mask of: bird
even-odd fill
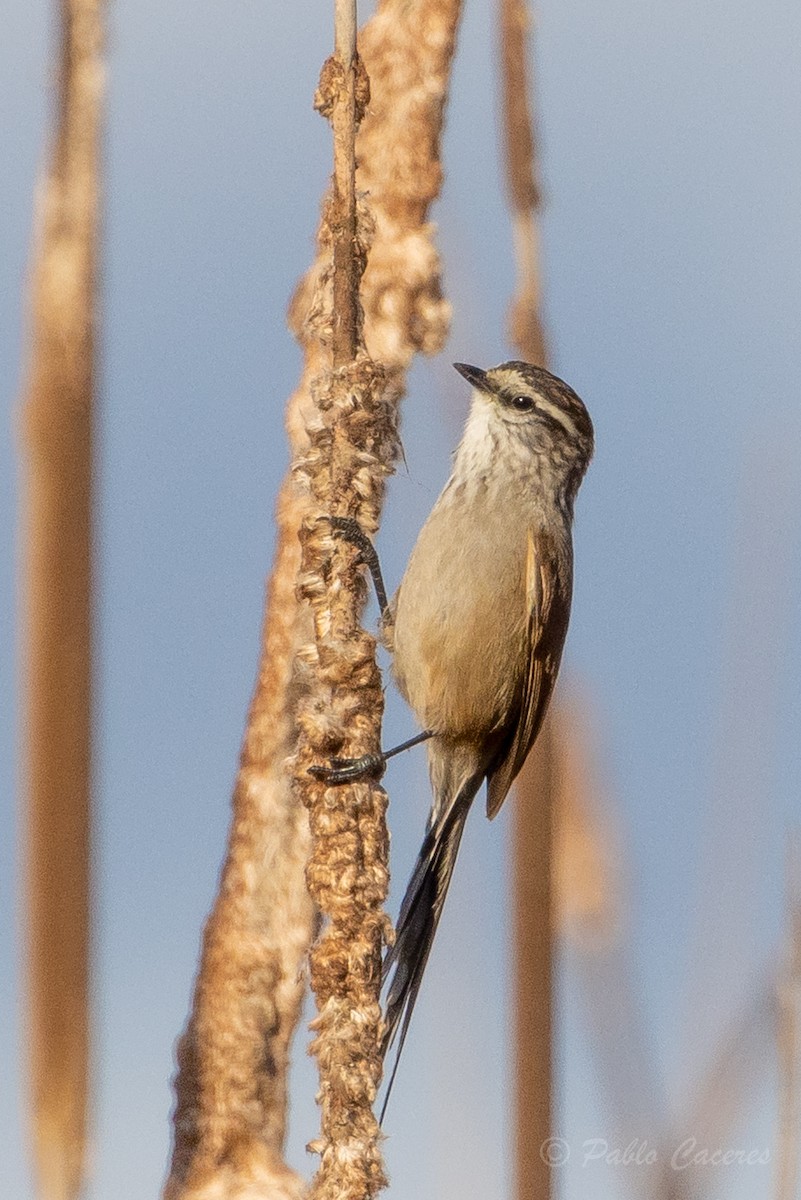
[[[386,992],[382,1054],[385,1058],[397,1038],[397,1048],[382,1111],[382,1121],[449,887],[469,809],[485,782],[487,817],[496,816],[540,731],[558,673],[570,615],[573,577],[572,523],[575,498],[594,451],[594,429],[584,403],[570,386],[540,366],[511,360],[486,370],[460,362],[452,365],[472,387],[471,407],[449,478],[419,534],[397,592],[388,603],[374,546],[356,523],[345,517],[334,522],[335,531],[357,543],[373,576],[382,609],[382,637],[391,653],[393,677],[423,732],[398,748],[356,760],[332,760],[331,768],[315,769],[334,783],[384,768],[387,758],[420,741],[426,744],[433,799],[423,841],[402,902],[394,942],[387,950],[382,970]]]

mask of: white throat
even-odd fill
[[[498,426],[498,421],[491,404],[478,392],[474,390],[471,407],[462,438],[455,455],[454,472],[460,479],[482,478],[492,469],[493,460],[497,462],[498,442],[502,431]]]
[[[474,391],[472,403],[462,439],[456,452],[452,474],[441,499],[450,502],[459,493],[486,492],[487,487],[494,495],[510,491],[516,496],[525,496],[531,509],[546,513],[556,507],[570,519],[572,500],[565,491],[566,478],[562,465],[552,462],[545,446],[538,443],[536,432],[528,439],[509,427],[497,411],[496,405],[478,391]]]

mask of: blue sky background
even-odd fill
[[[801,549],[801,237],[801,12],[788,0],[657,0],[652,5],[543,0],[537,6],[537,104],[547,209],[543,218],[547,315],[555,368],[584,396],[597,426],[597,456],[577,504],[577,583],[566,667],[592,698],[602,750],[601,801],[619,834],[626,902],[622,951],[634,999],[602,1055],[590,1035],[599,979],[576,948],[566,947],[559,979],[559,1132],[573,1152],[559,1176],[563,1197],[636,1196],[642,1169],[582,1163],[586,1138],[618,1145],[627,1130],[607,1060],[622,1064],[641,1038],[650,1060],[634,1134],[650,1146],[696,1134],[690,1104],[720,1039],[755,995],[768,995],[781,944],[784,848],[801,796]],[[100,485],[96,1043],[96,1086],[90,1199],[156,1196],[168,1158],[173,1043],[185,1020],[200,936],[222,858],[240,738],[255,671],[264,582],[272,554],[274,498],[286,464],[282,409],[298,375],[299,354],[284,324],[287,299],[308,262],[330,159],[329,129],[310,107],[318,72],[331,44],[331,15],[324,4],[142,2],[111,7]],[[393,1196],[508,1195],[506,814],[490,826],[475,808],[386,1123]],[[489,365],[510,356],[503,325],[514,273],[498,156],[494,5],[471,3],[466,10],[445,142],[446,188],[435,213],[455,317],[447,353],[412,370],[402,429],[408,467],[393,480],[379,544],[388,581],[397,582],[415,535],[445,478],[468,398],[451,360]],[[13,430],[19,376],[21,298],[51,72],[46,8],[10,0],[0,43],[0,347],[6,435],[0,439],[0,619],[2,623],[0,1061],[13,1065],[0,1086],[0,1194],[32,1197],[21,1108],[15,717],[13,713],[16,495],[18,476]],[[765,1018],[749,1023],[746,1099],[723,1147],[772,1148],[777,1080]],[[393,913],[422,832],[429,793],[421,751],[392,764]],[[290,1159],[308,1173],[313,1163],[302,1147],[317,1132],[313,1072],[300,1038],[294,1071]],[[772,1166],[710,1169],[693,1181],[699,1196],[769,1195]],[[410,735],[412,720],[395,698],[388,707],[386,741]],[[669,1135],[650,1108],[670,1115]]]

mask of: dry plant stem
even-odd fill
[[[297,1197],[303,1185],[282,1162],[288,1047],[302,997],[301,967],[312,936],[312,910],[303,873],[309,850],[308,815],[292,794],[285,760],[295,747],[296,707],[308,681],[297,654],[314,635],[310,608],[295,598],[301,557],[297,531],[320,510],[301,472],[288,475],[278,501],[278,539],[265,616],[261,661],[234,795],[232,828],[218,896],[206,928],[192,1011],[179,1051],[173,1161],[165,1193],[171,1200],[204,1195]],[[373,83],[373,100],[357,142],[361,189],[369,189],[373,229],[370,264],[362,284],[365,340],[374,358],[381,361],[386,380],[381,403],[395,405],[402,395],[405,372],[416,351],[437,352],[446,337],[450,311],[441,294],[439,263],[426,216],[440,188],[439,141],[460,4],[453,0],[393,0],[383,3],[361,34],[361,50]],[[286,421],[293,463],[298,464],[309,448],[307,425],[318,432],[322,421],[312,386],[331,361],[332,253],[330,224],[323,219],[316,260],[294,297],[289,318],[304,351],[304,373],[287,409]],[[365,83],[357,60],[356,104],[365,107]],[[372,518],[374,499],[360,510],[365,527],[374,530],[377,510]]]
[[[553,1100],[553,943],[559,921],[578,908],[590,934],[598,934],[598,915],[609,905],[608,865],[587,806],[579,807],[569,789],[577,767],[575,745],[579,725],[558,702],[552,708],[518,784],[518,800],[513,810],[513,901],[516,942],[515,1012],[516,1078],[516,1194],[523,1200],[544,1200],[551,1195],[550,1169],[538,1149],[551,1136]],[[516,288],[509,314],[509,333],[518,353],[526,361],[546,366],[548,356],[541,312],[542,298],[538,212],[542,201],[536,179],[536,144],[531,114],[531,90],[528,71],[530,13],[525,0],[500,0],[502,102],[505,152],[504,159],[516,264]],[[564,884],[569,879],[574,891],[568,896]],[[588,881],[593,880],[595,895],[588,895]],[[576,862],[582,861],[581,877],[574,871]]]
[[[388,881],[384,791],[376,784],[363,782],[329,789],[309,777],[308,767],[335,752],[356,756],[379,749],[383,699],[373,640],[359,626],[364,581],[353,575],[353,552],[333,546],[326,514],[352,515],[369,531],[377,526],[385,476],[397,455],[396,421],[402,359],[390,352],[379,366],[358,346],[354,361],[345,362],[346,343],[336,304],[347,302],[336,276],[359,280],[373,218],[380,280],[383,250],[393,247],[385,232],[406,215],[412,234],[426,211],[416,184],[417,210],[412,215],[392,188],[412,181],[401,168],[410,156],[409,132],[394,141],[385,110],[380,141],[361,140],[360,158],[365,170],[359,181],[370,198],[371,212],[359,214],[355,239],[337,249],[340,232],[345,226],[351,200],[338,190],[354,148],[339,110],[356,112],[345,90],[357,84],[341,62],[321,83],[317,107],[331,112],[335,138],[335,187],[327,214],[334,251],[332,342],[335,371],[318,379],[319,422],[310,427],[311,450],[297,469],[319,506],[320,520],[305,528],[302,591],[314,611],[316,642],[305,651],[312,677],[300,713],[301,736],[297,761],[297,788],[310,813],[314,847],[308,870],[309,887],[328,923],[311,957],[312,984],[318,1007],[313,1048],[320,1067],[321,1136],[314,1146],[322,1159],[311,1193],[315,1200],[361,1200],[375,1195],[385,1182],[373,1105],[381,1075],[381,951],[387,929],[382,907]],[[371,59],[370,29],[380,28],[389,10],[397,21],[398,5],[384,5],[361,44],[371,82],[373,114],[377,122],[384,77],[388,41],[375,38],[382,52]],[[420,114],[422,73],[419,50],[407,41],[406,81]],[[427,99],[424,148],[434,157],[438,149],[441,105]],[[447,47],[446,71],[453,45],[453,29],[440,23],[438,48]],[[405,302],[400,314],[421,301],[400,291],[395,282],[392,291]],[[442,321],[441,304],[433,304],[423,327],[430,337],[432,315]],[[439,179],[439,172],[424,161],[423,183]],[[371,302],[376,296],[375,285],[365,278],[364,295]],[[359,327],[358,291],[348,297]],[[414,279],[414,255],[399,276]],[[368,331],[380,332],[380,325],[368,308]],[[396,323],[394,338],[415,328]],[[333,78],[338,89],[329,99],[326,86]],[[385,145],[402,152],[395,164]],[[392,28],[398,42],[398,29],[411,32],[405,22]],[[401,58],[394,47],[395,76]],[[420,280],[431,289],[431,276]]]
[[[356,57],[356,33],[357,17],[355,0],[335,0],[335,61],[338,85],[333,97],[332,122],[334,142],[334,165],[330,219],[332,226],[333,255],[333,363],[335,368],[345,366],[355,359],[360,340],[360,312],[359,289],[363,268],[363,257],[357,252],[356,177],[355,137],[357,124],[356,109],[357,64]]]
[[[598,952],[620,941],[622,914],[620,853],[609,816],[602,825],[601,811],[605,782],[602,769],[597,716],[582,689],[570,684],[562,688],[551,710],[553,749],[558,762],[558,791],[555,797],[553,888],[557,932],[577,945]]]
[[[299,716],[300,726],[296,786],[309,812],[313,846],[307,873],[309,888],[325,920],[324,930],[311,955],[311,982],[318,1006],[313,1047],[320,1069],[321,1139],[314,1145],[322,1160],[310,1194],[318,1200],[358,1200],[375,1195],[385,1182],[373,1105],[381,1073],[379,1000],[382,946],[388,928],[382,907],[387,887],[386,795],[378,784],[367,781],[332,789],[313,781],[307,767],[324,760],[334,751],[356,756],[379,747],[383,697],[373,640],[358,623],[366,591],[350,555],[334,548],[326,520],[304,529],[302,591],[313,609],[316,640],[304,650],[310,678]],[[383,372],[365,357],[322,378],[319,402],[326,422],[312,434],[312,447],[297,471],[307,479],[321,516],[354,507],[357,519],[370,527],[376,523],[388,464],[394,460],[397,443],[393,410],[383,402]]]
[[[653,1089],[655,1074],[637,991],[632,985],[630,967],[622,937],[622,919],[620,855],[609,827],[609,813],[602,823],[600,803],[604,785],[594,733],[597,726],[592,709],[580,692],[570,695],[566,704],[564,688],[552,713],[552,743],[557,763],[554,808],[554,843],[552,861],[552,888],[556,939],[561,936],[573,949],[579,982],[603,1109],[614,1115],[615,1133],[623,1147],[648,1131],[648,1144],[655,1143],[667,1126]],[[669,1168],[670,1151],[663,1155],[661,1146],[656,1163],[643,1163],[627,1182],[627,1196],[652,1200],[666,1200],[673,1195],[676,1172]]]
[[[556,710],[550,712],[519,780],[512,820],[512,865],[515,954],[514,1012],[516,1057],[515,1186],[519,1200],[547,1200],[551,1193],[550,1167],[539,1149],[552,1134],[553,1074],[553,938],[555,927],[552,870],[554,846],[555,795],[559,765],[555,732]],[[527,32],[530,18],[525,0],[500,0],[502,105],[505,149],[504,159],[517,269],[516,291],[509,312],[509,334],[523,360],[546,366],[547,355],[542,326],[537,213],[540,197],[534,178],[534,138],[530,109]]]
[[[558,759],[552,727],[553,713],[548,713],[536,747],[517,779],[512,832],[513,928],[516,967],[513,992],[516,1101],[514,1147],[516,1194],[521,1200],[546,1200],[550,1195],[550,1169],[539,1149],[552,1134],[552,941],[552,865],[554,797],[558,787]]]
[[[49,1200],[67,1200],[78,1195],[84,1174],[88,1087],[90,934],[92,598],[92,469],[96,291],[99,221],[100,136],[103,92],[103,4],[96,0],[64,0],[60,5],[60,56],[54,132],[46,172],[37,200],[37,226],[33,253],[30,355],[21,415],[25,464],[23,531],[25,626],[22,677],[25,681],[24,784],[26,811],[27,941],[27,1001],[34,1156],[40,1195]]]
[[[259,673],[250,709],[233,800],[233,821],[219,893],[204,933],[202,956],[190,1020],[179,1045],[173,1160],[164,1195],[293,1198],[302,1194],[302,1181],[283,1163],[282,1151],[286,1123],[288,1051],[302,1000],[301,965],[312,935],[313,909],[303,877],[309,842],[308,822],[291,793],[284,763],[295,745],[291,706],[293,662],[300,636],[295,587],[301,558],[297,531],[306,511],[304,500],[285,485],[278,506],[278,542],[267,599]]]
[[[361,292],[366,350],[374,361],[382,363],[393,400],[401,399],[406,371],[415,353],[436,353],[445,342],[451,310],[442,295],[439,258],[433,244],[433,229],[428,223],[428,213],[441,188],[440,139],[456,33],[461,10],[460,0],[383,0],[359,35],[359,54],[370,80],[370,100],[355,143],[358,168],[357,195],[368,195],[372,227],[369,261],[363,276]],[[320,256],[295,295],[290,314],[293,326],[304,345],[314,338],[322,317],[322,302],[330,286],[331,262]],[[330,333],[322,329],[321,336],[330,341]]]
[[[308,889],[324,919],[323,931],[311,954],[311,983],[318,1007],[313,1046],[320,1072],[321,1136],[315,1147],[322,1158],[311,1191],[311,1197],[344,1200],[372,1197],[386,1184],[373,1105],[381,1075],[380,1006],[381,959],[386,927],[383,905],[388,884],[385,794],[378,784],[367,781],[332,789],[312,780],[308,768],[337,750],[356,756],[379,748],[383,699],[373,639],[360,628],[365,586],[354,573],[353,554],[334,553],[327,515],[347,512],[372,530],[377,525],[385,476],[394,462],[397,446],[394,410],[383,403],[383,373],[361,352],[359,287],[365,259],[357,220],[355,182],[356,97],[355,0],[335,0],[336,54],[322,78],[316,104],[331,115],[334,145],[333,192],[323,220],[329,225],[333,264],[331,326],[333,371],[321,373],[313,388],[320,418],[310,427],[310,450],[296,470],[319,507],[320,522],[306,522],[301,537],[303,552],[301,592],[313,611],[315,640],[304,649],[309,683],[300,707],[295,789],[309,812],[313,848],[307,870]]]
[[[541,315],[541,284],[539,234],[537,215],[541,203],[540,192],[535,179],[535,141],[531,116],[531,93],[528,68],[528,29],[532,21],[526,0],[500,0],[502,71],[502,98],[507,188],[511,213],[517,273],[516,292],[509,311],[510,337],[528,362],[546,365],[546,347]]]
[[[794,1200],[798,1193],[801,1100],[799,1096],[801,1077],[801,840],[797,834],[789,843],[787,854],[785,960],[778,986],[778,1019],[779,1113],[776,1164],[776,1200]]]

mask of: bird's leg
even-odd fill
[[[388,598],[376,549],[368,536],[354,518],[331,516],[330,521],[333,532],[346,540],[359,550],[361,563],[367,567],[371,575],[382,618],[386,617],[388,610]]]
[[[329,766],[314,765],[308,769],[312,776],[332,786],[342,784],[370,776],[379,778],[383,775],[388,759],[433,737],[433,730],[424,732],[389,750],[353,758],[331,758]],[[330,521],[333,533],[350,542],[359,552],[359,560],[370,572],[383,620],[387,615],[389,607],[387,594],[377,553],[371,540],[354,518],[331,516]]]
[[[330,761],[330,766],[315,765],[308,768],[309,773],[315,778],[332,786],[343,784],[369,776],[379,778],[383,775],[388,759],[429,739],[434,735],[432,730],[427,730],[389,750],[365,755],[353,759],[333,757]]]

